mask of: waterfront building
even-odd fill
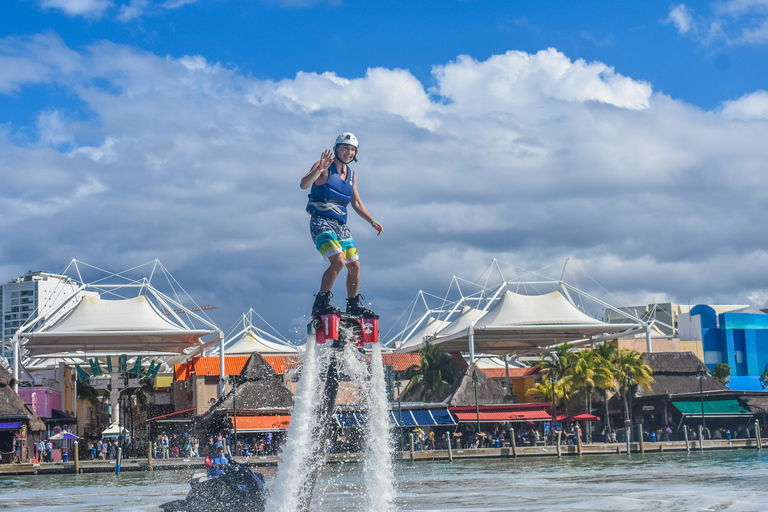
[[[77,396],[73,369],[62,362],[51,368],[26,368],[26,373],[32,381],[26,381],[19,388],[18,393],[26,405],[45,422],[46,427],[44,437],[49,437],[62,432],[69,432],[77,435],[81,435],[77,428],[76,407]]]
[[[535,387],[537,383],[541,382],[544,376],[538,366],[509,365],[507,368],[499,358],[492,359],[478,359],[477,366],[483,373],[499,384],[502,388],[510,390],[515,402],[520,403],[528,403],[537,402],[536,398],[527,395],[527,391]]]
[[[0,366],[0,462],[5,463],[13,462],[16,457],[16,447],[20,449],[20,462],[27,462],[36,456],[33,444],[41,440],[41,435],[45,428],[45,424],[24,402],[14,389],[15,380],[9,371]]]
[[[762,390],[759,379],[768,364],[768,314],[750,307],[746,307],[718,313],[715,308],[707,305],[697,305],[691,309],[690,313],[678,316],[678,320],[681,340],[687,340],[697,342],[701,347],[704,362],[711,371],[718,363],[725,363],[730,366],[731,372],[729,387],[736,390],[755,391]]]
[[[615,308],[617,310],[605,309],[605,322],[610,323],[622,323],[626,321],[626,315],[630,315],[653,324],[657,333],[661,336],[672,337],[676,336],[678,332],[679,316],[687,314],[691,310],[691,305],[682,305],[671,302],[658,302],[656,303]],[[744,305],[713,305],[709,306],[719,314],[749,307]]]
[[[229,394],[232,388],[232,379],[243,372],[251,355],[225,356],[224,366],[225,372],[224,379],[220,379],[220,357],[196,357],[174,366],[173,380],[170,396],[172,413],[151,416],[153,423],[150,429],[160,429],[164,426],[170,428],[174,425],[186,424],[190,428],[197,418],[204,415],[218,402],[221,395],[219,385],[221,380],[225,381],[225,394]],[[302,363],[299,355],[266,355],[261,358],[268,363],[290,393],[294,393],[298,381],[292,377]]]
[[[238,387],[231,387],[227,394],[219,400],[199,418],[199,425],[206,436],[214,436],[223,431],[235,430],[242,441],[245,437],[252,438],[257,434],[275,433],[281,440],[290,423],[290,415],[293,404],[293,394],[285,384],[285,380],[259,353],[253,353],[247,360],[241,371],[230,381]]]
[[[10,362],[12,358],[12,352],[7,344],[22,325],[31,318],[40,321],[44,321],[51,310],[60,303],[70,301],[74,305],[79,300],[78,291],[80,284],[67,276],[38,271],[34,272],[27,273],[0,286],[0,310],[3,316],[3,321],[0,327],[0,357],[4,358]]]
[[[755,416],[763,420],[768,406],[768,392],[738,391],[730,389],[707,373],[701,360],[690,352],[674,353],[656,353],[644,354],[645,363],[653,370],[653,380],[648,391],[638,386],[628,399],[633,425],[641,424],[645,433],[657,433],[669,426],[673,433],[672,438],[683,439],[682,429],[686,426],[694,431],[701,425],[706,425],[712,437],[716,437],[714,430],[730,430],[734,438],[738,436],[746,437],[754,425]],[[609,404],[613,425],[620,425],[623,419],[619,400],[612,399]]]

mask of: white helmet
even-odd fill
[[[359,143],[355,135],[349,132],[344,132],[336,138],[336,141],[334,147],[334,154],[336,157],[336,149],[339,144],[348,144],[354,146],[356,149],[355,153],[353,157],[353,161],[357,162],[357,155],[359,151]]]
[[[345,132],[338,136],[336,139],[335,145],[342,144],[348,144],[353,146],[359,149],[359,144],[357,139],[354,134],[349,132]]]

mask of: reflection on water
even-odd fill
[[[574,457],[562,458],[457,460],[452,463],[434,462],[402,463],[395,468],[398,485],[396,509],[402,511],[548,511],[555,510],[690,511],[762,512],[768,509],[768,454],[750,451],[683,454],[653,454],[625,456],[589,456],[580,460]],[[98,474],[0,477],[0,511],[50,512],[69,511],[159,511],[158,504],[187,495],[189,471],[124,472],[118,477],[110,473]],[[363,466],[356,464],[329,465],[318,480],[312,510],[321,511],[356,511],[365,508],[365,496],[362,490]],[[265,469],[267,479],[275,479],[275,469]]]

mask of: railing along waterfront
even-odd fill
[[[417,451],[411,452],[410,450],[395,452],[395,460],[408,461],[450,460],[478,458],[498,458],[523,459],[532,457],[565,456],[579,456],[579,446],[570,444],[529,446],[505,446],[498,448],[461,448]],[[121,472],[132,471],[163,470],[205,470],[204,457],[188,459],[177,458],[165,459],[152,459],[151,464],[147,458],[122,459]],[[0,464],[0,474],[58,474],[75,472],[75,461],[70,462],[12,464]],[[634,454],[641,455],[641,445],[637,442],[628,443],[581,443],[581,456],[619,454],[624,456]],[[761,446],[760,440],[753,438],[743,439],[706,440],[701,443],[703,451],[726,450],[759,450]],[[645,441],[642,450],[647,453],[682,452],[690,450],[689,442],[683,441],[669,441],[651,442]],[[80,473],[115,472],[115,461],[98,461],[78,460]],[[237,457],[236,460],[252,467],[276,466],[280,460],[280,456],[258,456],[256,457]],[[328,455],[328,463],[358,462],[363,460],[363,453],[338,453]]]

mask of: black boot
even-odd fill
[[[315,301],[312,308],[312,317],[317,316],[331,314],[341,315],[341,310],[330,303],[330,300],[333,296],[332,292],[328,291],[322,291],[315,295]]]
[[[363,295],[359,294],[357,295],[346,299],[346,314],[365,318],[380,318],[375,313],[368,309],[364,307],[361,303],[364,299]]]

